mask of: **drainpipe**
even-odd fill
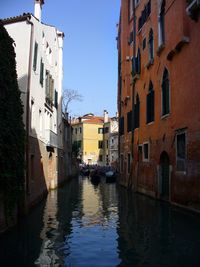
[[[25,155],[26,161],[26,176],[25,183],[26,195],[29,195],[30,193],[29,180],[29,134],[30,118],[29,120],[30,112],[30,105],[29,107],[30,101],[30,92],[31,76],[32,62],[33,44],[33,39],[34,27],[33,22],[29,19],[31,19],[31,16],[27,17],[27,24],[30,24],[31,26],[30,45],[29,57],[28,74],[27,90],[26,107],[26,157]]]

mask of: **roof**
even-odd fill
[[[23,21],[26,20],[28,18],[30,19],[32,15],[31,13],[23,13],[22,15],[11,17],[3,19],[0,20],[2,22],[0,23],[7,24]]]
[[[0,19],[0,22],[4,24],[2,25],[10,24],[18,22],[25,21],[27,20],[27,18],[31,19],[31,17],[35,18],[38,22],[38,19],[31,13],[23,13],[22,15],[11,17],[3,19]],[[49,27],[55,28],[57,31],[57,28],[56,27],[49,24],[48,24],[41,22],[41,24],[42,24]],[[58,36],[64,37],[64,33],[62,32],[57,32]]]
[[[92,116],[86,116],[81,118],[82,119],[81,121],[77,121],[73,123],[72,121],[72,124],[73,126],[81,124],[102,124],[104,123],[104,119],[103,117],[95,116],[90,117]]]
[[[93,118],[86,120],[83,121],[83,123],[92,124],[103,124],[104,122],[104,121],[103,117],[93,117]]]

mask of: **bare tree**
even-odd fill
[[[70,89],[65,89],[63,93],[62,100],[62,110],[64,115],[66,119],[68,118],[69,110],[69,106],[72,101],[82,101],[83,99],[83,98],[81,94],[79,94],[78,90]]]

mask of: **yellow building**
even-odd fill
[[[92,165],[96,164],[100,165],[104,165],[103,159],[104,151],[103,132],[104,118],[102,117],[95,116],[92,114],[88,114],[81,117],[80,117],[72,122],[72,130],[73,128],[72,137],[72,141],[73,151],[80,160],[83,163]]]

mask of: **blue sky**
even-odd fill
[[[53,25],[65,33],[64,48],[64,73],[63,88],[76,89],[83,95],[83,102],[75,102],[71,104],[70,108],[72,115],[82,115],[91,112],[97,115],[103,114],[103,110],[107,109],[110,116],[114,116],[117,109],[117,51],[116,40],[117,32],[116,25],[119,19],[120,0],[55,0],[46,0],[42,12],[42,22]],[[34,12],[34,0],[1,0],[0,18],[2,18],[19,15],[25,12]]]

